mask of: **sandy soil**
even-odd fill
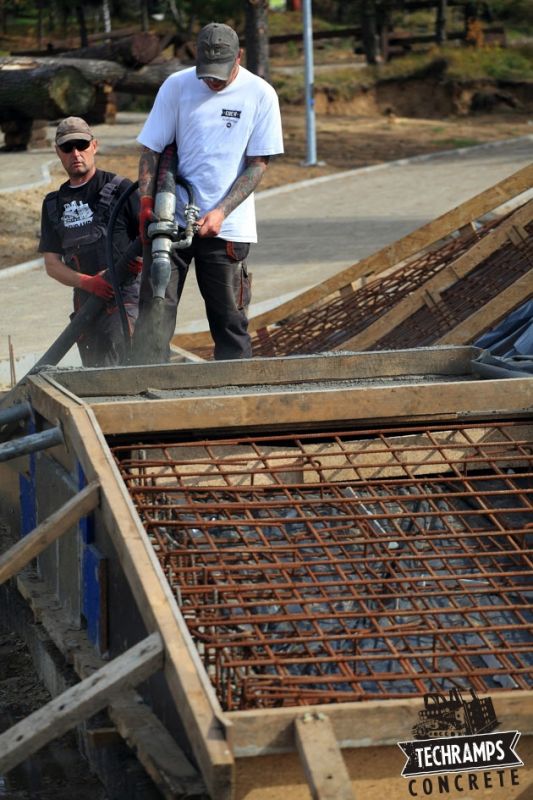
[[[436,120],[376,116],[371,117],[316,115],[318,166],[305,166],[307,154],[305,116],[302,109],[283,110],[283,119],[286,154],[272,161],[260,187],[265,189],[340,171],[422,154],[468,146],[530,134],[533,130],[527,115],[510,114]],[[36,258],[42,200],[46,192],[56,188],[64,177],[59,164],[49,185],[37,190],[16,192],[0,195],[0,216],[2,223],[0,234],[0,268],[9,266]],[[100,155],[97,163],[101,168],[116,171],[135,180],[137,176],[138,150],[130,146],[119,152],[115,149],[112,155]]]

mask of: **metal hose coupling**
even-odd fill
[[[155,198],[154,211],[157,221],[150,224],[147,229],[147,234],[151,242],[152,259],[151,270],[151,280],[153,296],[163,299],[171,276],[171,267],[170,254],[173,242],[178,238],[179,232],[174,219],[176,203],[175,191],[158,191]]]
[[[196,222],[200,213],[200,208],[189,202],[184,209],[184,214],[186,223],[185,228],[178,240],[172,244],[172,249],[183,249],[191,246],[193,238],[197,230],[197,226]]]

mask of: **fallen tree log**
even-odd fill
[[[184,65],[182,61],[178,59],[171,59],[155,64],[150,64],[138,70],[125,72],[123,76],[115,85],[115,90],[121,92],[136,94],[155,94],[165,79],[175,72],[185,69],[189,65]]]
[[[67,58],[63,56],[57,57],[36,57],[8,56],[0,58],[0,69],[6,67],[12,70],[18,69],[25,70],[40,67],[74,69],[81,73],[85,79],[94,85],[109,85],[113,86],[126,74],[126,68],[120,64],[104,60]]]
[[[51,120],[70,115],[84,115],[95,102],[95,88],[92,82],[79,71],[75,66],[69,65],[44,63],[32,64],[25,66],[0,63],[0,123],[17,119],[46,119]]]
[[[121,39],[107,41],[100,44],[94,44],[87,47],[63,52],[61,58],[90,59],[113,61],[123,66],[134,68],[148,64],[161,54],[163,45],[162,39],[154,33],[138,32],[133,35]]]

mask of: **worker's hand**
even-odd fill
[[[128,273],[135,278],[142,272],[143,266],[143,259],[141,256],[137,256],[137,257],[130,259],[127,264]]]
[[[225,217],[224,213],[221,209],[215,208],[196,221],[197,232],[200,237],[214,237],[219,234]]]
[[[147,195],[142,195],[140,199],[139,226],[140,239],[143,245],[147,245],[150,241],[147,235],[147,226],[156,219],[153,211],[154,207],[154,197]]]
[[[80,274],[80,289],[87,292],[95,295],[105,300],[111,300],[114,296],[114,291],[112,286],[104,277],[105,269],[95,275],[91,276],[92,275]]]

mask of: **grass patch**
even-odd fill
[[[436,139],[434,143],[439,146],[440,149],[459,149],[471,147],[481,144],[480,140],[468,138],[446,138],[442,139]]]
[[[533,80],[533,47],[527,44],[522,47],[512,48],[502,48],[498,46],[490,46],[479,48],[435,47],[424,54],[412,54],[385,64],[356,70],[351,66],[315,74],[315,91],[324,92],[332,100],[350,100],[380,80],[398,80],[419,77],[446,79],[462,81],[483,79],[519,81]],[[273,82],[282,102],[291,104],[304,102],[304,73],[303,68],[291,74],[273,73]]]

